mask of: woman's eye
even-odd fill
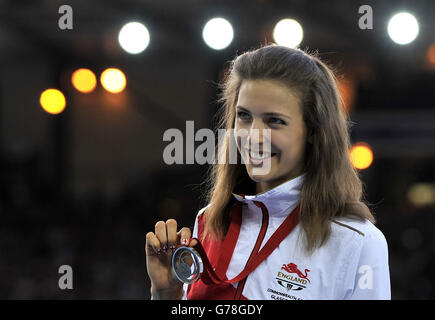
[[[286,124],[285,121],[282,120],[278,118],[270,118],[269,121],[270,123],[275,124],[280,124],[284,125]]]
[[[251,117],[250,116],[247,112],[242,111],[238,111],[237,113],[237,117],[243,120],[247,120]]]

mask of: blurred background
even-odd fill
[[[197,211],[204,206],[200,184],[205,178],[207,165],[189,164],[166,165],[161,154],[169,142],[163,141],[163,133],[171,127],[185,132],[186,121],[193,120],[196,128],[213,128],[219,82],[231,59],[244,51],[272,42],[318,51],[321,57],[338,71],[341,92],[352,121],[352,158],[364,181],[366,197],[388,242],[393,299],[435,299],[435,124],[435,1],[393,1],[213,0],[112,0],[98,1],[70,0],[67,8],[62,1],[46,0],[34,1],[0,0],[0,299],[149,299],[149,282],[145,270],[144,237],[159,219],[177,218],[180,225],[192,227]],[[70,265],[74,271],[74,290],[59,290],[60,265]],[[373,19],[363,18],[371,9]]]

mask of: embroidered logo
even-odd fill
[[[303,290],[310,281],[308,277],[308,273],[311,270],[305,269],[303,273],[294,262],[287,264],[283,264],[280,270],[284,270],[286,272],[278,271],[276,279],[278,284],[288,290]]]
[[[309,283],[311,281],[308,279],[307,272],[311,271],[309,269],[305,269],[305,275],[298,269],[297,265],[293,263],[290,263],[286,265],[284,264],[281,269],[281,270],[285,270],[288,273],[296,273],[300,278],[308,280]]]

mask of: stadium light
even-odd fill
[[[40,96],[40,104],[45,111],[51,114],[58,114],[62,112],[65,108],[66,104],[66,100],[62,92],[56,89],[48,89],[44,91],[43,91],[41,95]]]
[[[233,34],[234,36],[232,25],[226,20],[222,18],[213,18],[207,22],[203,29],[202,35],[205,42],[209,47],[215,50],[220,50],[224,49],[229,46],[233,39]]]
[[[119,43],[122,48],[127,52],[131,54],[137,54],[143,52],[148,46],[150,41],[150,37],[148,29],[142,24],[138,22],[130,22],[123,26],[119,33],[118,38]]]
[[[354,167],[361,170],[366,169],[372,164],[373,160],[373,153],[370,146],[366,143],[360,142],[356,144],[350,149],[350,155],[351,161]]]
[[[95,89],[97,82],[95,74],[90,70],[85,68],[81,68],[77,70],[72,74],[71,79],[73,85],[76,89],[77,90],[83,93],[87,93],[91,92]]]
[[[401,12],[396,14],[389,20],[387,30],[388,28],[388,33],[391,39],[396,43],[401,45],[405,45],[410,43],[414,41],[418,35],[419,31],[419,25],[417,20],[412,14],[405,12]]]
[[[299,22],[293,19],[283,19],[276,24],[273,31],[273,37],[276,44],[293,48],[297,48],[303,39],[303,29]]]
[[[125,89],[126,85],[126,78],[124,74],[121,70],[114,68],[109,68],[102,72],[102,73],[100,77],[100,81],[103,87],[108,91],[112,93],[119,93]]]

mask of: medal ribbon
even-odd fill
[[[213,268],[202,245],[199,240],[195,238],[198,242],[193,248],[199,253],[203,262],[204,269],[201,278],[205,284],[222,284],[235,283],[245,278],[261,264],[279,245],[292,231],[299,222],[299,205],[290,213],[269,239],[260,251],[256,253],[252,259],[247,264],[240,274],[230,280],[226,278],[225,273],[231,259],[236,244],[240,229],[241,221],[241,203],[232,217],[231,223],[224,241],[223,249],[219,259],[219,264],[217,270]],[[255,204],[261,208],[263,215],[267,213],[267,209],[262,202],[254,201]],[[228,244],[233,245],[228,249]]]

